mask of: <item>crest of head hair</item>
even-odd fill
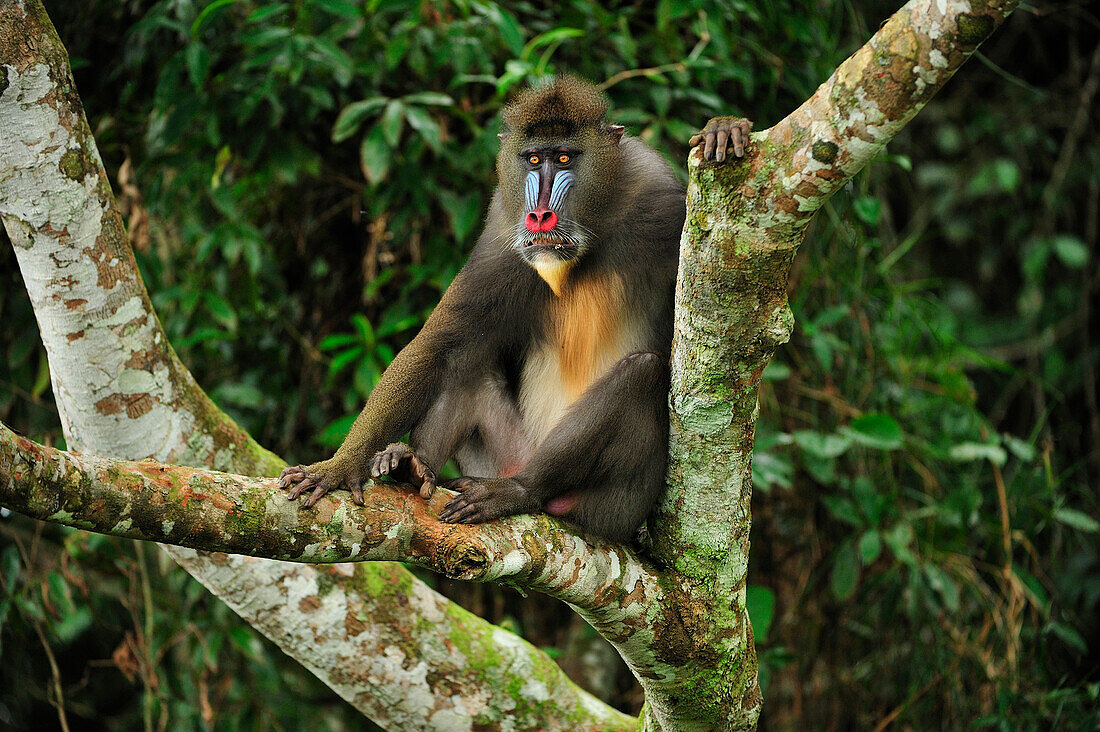
[[[527,137],[566,137],[574,135],[581,129],[588,126],[597,127],[601,125],[608,110],[607,98],[592,84],[573,76],[562,75],[545,84],[525,90],[504,109],[503,120],[507,130],[519,132]]]

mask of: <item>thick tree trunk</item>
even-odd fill
[[[785,298],[789,267],[812,214],[894,136],[1017,4],[914,0],[902,8],[801,107],[773,128],[755,135],[746,161],[719,167],[691,158],[688,218],[682,243],[674,344],[670,484],[651,524],[655,565],[622,547],[589,543],[546,517],[522,517],[482,527],[441,528],[432,509],[395,490],[374,490],[366,510],[339,499],[324,501],[317,513],[301,514],[278,501],[270,482],[143,463],[122,464],[50,451],[0,430],[0,503],[42,518],[102,531],[206,549],[310,561],[386,558],[417,562],[452,576],[507,581],[562,597],[617,646],[646,691],[643,725],[649,729],[749,729],[761,707],[752,635],[745,611],[752,445],[758,382],[771,354],[794,326]],[[281,465],[211,404],[169,348],[137,272],[113,198],[74,89],[63,50],[38,1],[0,0],[0,207],[39,320],[68,444],[85,451],[272,476]],[[170,549],[178,561],[249,621],[373,719],[400,729],[466,729],[493,722],[515,729],[613,729],[638,724],[577,689],[538,650],[450,604],[399,567],[364,563],[327,569]]]
[[[259,446],[208,399],[170,348],[142,284],[113,195],[73,83],[65,51],[39,0],[0,0],[0,216],[13,243],[49,358],[53,387],[68,445],[79,451],[132,459],[146,458],[254,475],[277,475],[285,463]],[[177,547],[165,547],[177,562],[244,618],[368,716],[392,728],[432,730],[505,720],[516,729],[620,729],[633,722],[574,685],[543,652],[449,602],[399,566],[363,563],[331,569],[201,553]],[[526,684],[534,676],[542,684],[532,696]]]

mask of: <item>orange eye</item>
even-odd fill
[[[529,164],[533,165],[537,165],[541,163],[541,158],[537,155],[531,155],[528,159]]]
[[[559,155],[558,162],[561,164],[568,164],[570,161],[570,155],[563,153]]]

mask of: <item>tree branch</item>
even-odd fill
[[[806,102],[758,139],[768,169],[756,168],[752,188],[756,215],[744,224],[774,234],[786,234],[785,240],[802,231],[826,200],[880,153],[889,141],[914,117],[1017,6],[1020,0],[911,0],[885,22],[866,44],[841,64]]]
[[[0,217],[13,244],[49,359],[51,382],[68,445],[86,452],[275,476],[285,463],[258,445],[209,400],[171,348],[153,310],[132,254],[126,232],[69,70],[67,54],[39,0],[0,0]],[[370,718],[404,729],[434,730],[457,719],[485,723],[506,719],[518,729],[565,729],[620,728],[625,717],[577,687],[541,653],[512,634],[473,618],[401,567],[372,563],[357,564],[352,574],[280,562],[226,558],[165,545],[164,549],[211,591]],[[289,588],[322,588],[325,607],[363,608],[364,616],[317,612],[313,601],[298,602]],[[448,635],[453,628],[436,620],[462,616],[464,625],[456,629],[474,652],[467,663],[458,662]],[[552,697],[533,703],[525,693],[532,668]],[[395,618],[395,626],[374,619]]]
[[[615,644],[646,690],[646,728],[751,729],[761,708],[753,639],[745,610],[752,444],[759,379],[774,349],[787,340],[794,323],[785,298],[790,265],[813,212],[886,144],[1015,6],[1017,0],[914,0],[901,9],[803,105],[773,129],[755,135],[748,159],[736,165],[712,166],[692,157],[677,293],[672,373],[669,487],[651,521],[654,556],[665,569],[658,577],[622,548],[554,544],[573,536],[543,517],[447,534],[397,491],[378,492],[377,516],[359,523],[354,510],[337,501],[326,515],[337,528],[308,527],[320,541],[310,552],[351,552],[336,528],[379,542],[356,554],[401,550],[461,572],[520,579],[580,601],[559,562],[572,560],[579,582],[604,591],[580,611]],[[38,0],[0,0],[0,214],[13,241],[49,354],[53,384],[69,444],[87,451],[270,474],[282,466],[212,405],[171,351],[151,309],[71,80],[63,49]],[[456,718],[511,722],[522,728],[591,728],[622,717],[582,693],[504,631],[470,621],[468,649],[506,649],[506,665],[489,674],[442,652],[449,640],[435,621],[461,612],[400,568],[360,563],[350,572],[171,550],[172,555],[246,618],[367,714],[405,729],[433,729]],[[290,555],[308,550],[274,530],[302,531],[301,516],[271,505],[269,483],[193,472],[205,510],[230,524],[199,523],[219,541],[239,541],[231,524]],[[136,464],[124,478],[162,496],[149,464]],[[509,693],[535,667],[547,669],[553,680]],[[238,508],[221,489],[233,484],[254,523],[239,524]],[[66,461],[93,461],[57,453],[46,459],[64,485]],[[43,492],[39,511],[69,509]],[[559,708],[545,689],[562,689],[567,701]],[[157,516],[156,502],[126,516]],[[371,533],[377,517],[389,531]],[[545,707],[524,707],[532,697]],[[472,698],[485,702],[471,713]]]
[[[276,479],[249,477],[202,469],[167,465],[149,460],[133,462],[65,452],[28,441],[0,423],[0,504],[31,517],[109,535],[171,544],[209,552],[222,552],[294,562],[325,563],[378,560],[410,562],[456,579],[479,581],[501,581],[562,599],[605,623],[620,619],[633,603],[646,599],[645,588],[656,588],[656,575],[630,549],[603,541],[588,542],[548,515],[522,516],[478,526],[440,523],[438,513],[451,494],[442,490],[429,502],[404,485],[380,483],[364,494],[366,505],[361,508],[343,497],[319,502],[313,510],[304,510],[276,487]],[[634,598],[621,604],[616,600],[629,596]]]
[[[760,702],[754,643],[744,604],[749,544],[752,453],[759,381],[775,349],[788,340],[794,321],[786,299],[790,266],[813,213],[887,144],[1016,5],[1016,1],[914,0],[899,10],[798,109],[770,130],[754,134],[746,159],[735,165],[706,164],[697,148],[689,160],[688,213],[680,250],[671,385],[669,486],[650,523],[656,561],[679,570],[692,609],[708,608],[705,618],[695,619],[685,652],[700,657],[716,652],[726,666],[719,683],[699,673],[667,678],[658,690],[642,680],[649,701],[657,697],[702,699],[690,718],[652,704],[646,708],[647,721],[670,729],[706,719],[743,729],[755,724]]]

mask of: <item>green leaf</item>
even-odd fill
[[[880,222],[882,204],[878,199],[870,196],[861,196],[853,201],[853,210],[856,215],[861,221],[870,226],[875,226]]]
[[[813,455],[822,458],[836,458],[848,450],[852,443],[851,436],[833,433],[827,434],[809,430],[799,430],[792,434],[793,440],[800,448]]]
[[[961,462],[966,462],[980,460],[987,460],[999,466],[1003,466],[1007,458],[1007,453],[1000,445],[986,443],[964,442],[949,448],[949,458]]]
[[[480,220],[481,212],[480,200],[475,193],[460,195],[451,191],[440,189],[437,194],[440,201],[448,215],[456,238],[460,242],[465,242]]]
[[[188,72],[189,78],[193,86],[197,89],[201,88],[208,72],[211,62],[211,56],[208,50],[200,43],[191,43],[184,51]]]
[[[847,541],[840,546],[836,553],[832,570],[830,574],[830,586],[835,599],[842,601],[849,599],[854,593],[858,584],[860,569],[855,549],[851,541]]]
[[[501,36],[509,50],[514,55],[522,54],[525,35],[521,25],[512,13],[499,7],[498,26]]]
[[[890,416],[883,414],[868,414],[853,421],[848,427],[849,433],[856,442],[865,446],[882,450],[892,450],[902,447],[903,433],[897,422]]]
[[[352,136],[359,128],[363,120],[383,107],[389,101],[387,97],[378,96],[370,99],[358,101],[345,106],[339,114],[334,124],[332,132],[332,142],[340,142]]]
[[[1002,439],[1005,446],[1016,458],[1024,462],[1029,462],[1035,459],[1036,455],[1036,449],[1032,444],[1008,434],[1003,434]]]
[[[398,148],[400,141],[401,133],[405,117],[406,107],[400,100],[391,100],[386,106],[380,122],[380,126],[385,142],[392,148]]]
[[[31,388],[31,395],[36,398],[44,394],[49,387],[51,382],[51,377],[49,367],[49,362],[46,354],[42,352],[39,358],[37,371],[34,382]]]
[[[1019,186],[1021,175],[1019,167],[1013,160],[1005,158],[999,158],[994,160],[986,162],[977,174],[973,176],[967,186],[967,193],[974,195],[980,195],[996,193],[1011,193]]]
[[[762,379],[766,381],[781,381],[790,377],[792,370],[788,364],[773,360],[766,366],[762,375]]]
[[[202,10],[193,22],[190,28],[190,33],[192,37],[196,37],[204,24],[209,19],[217,12],[221,10],[225,7],[240,0],[216,0]]]
[[[326,336],[318,345],[318,349],[323,351],[328,350],[332,350],[359,342],[359,338],[353,334],[347,333],[337,333]]]
[[[775,593],[769,588],[761,585],[749,584],[746,588],[746,604],[756,643],[760,644],[765,642],[774,617],[776,600]]]
[[[937,566],[930,564],[924,564],[923,569],[928,583],[940,596],[946,609],[951,612],[956,612],[959,607],[959,598],[958,587],[949,575]]]
[[[342,352],[333,357],[329,365],[328,373],[333,375],[338,373],[363,356],[364,350],[360,347],[355,347]]]
[[[228,383],[218,387],[214,392],[218,403],[227,403],[242,407],[249,407],[253,408],[262,406],[265,400],[262,392],[255,385],[239,383]]]
[[[453,98],[445,94],[434,92],[426,91],[406,95],[401,98],[404,103],[408,105],[441,106],[453,106],[454,102]]]
[[[83,606],[79,606],[61,613],[60,620],[52,625],[53,632],[61,642],[66,644],[75,640],[91,626],[93,618],[90,608]]]
[[[855,527],[862,528],[865,523],[861,515],[853,502],[847,497],[832,495],[823,495],[821,499],[830,515]]]
[[[862,535],[858,542],[858,550],[860,558],[864,566],[871,564],[877,559],[881,552],[881,538],[878,532],[874,530],[869,530]]]
[[[381,183],[388,175],[392,161],[390,147],[386,144],[379,126],[375,126],[369,134],[364,137],[360,147],[360,161],[363,172],[368,181],[373,185]]]
[[[1059,235],[1051,239],[1050,244],[1057,257],[1068,267],[1075,269],[1081,269],[1087,264],[1089,257],[1089,250],[1087,245],[1078,237],[1071,235]]]
[[[285,3],[280,3],[267,6],[261,7],[252,12],[248,17],[246,23],[261,23],[265,21],[269,18],[282,13],[286,11],[288,7]]]
[[[315,441],[324,446],[329,447],[338,447],[343,442],[356,418],[358,414],[351,414],[334,421],[322,429],[315,437]]]
[[[232,332],[236,331],[238,323],[238,319],[236,313],[228,301],[219,295],[211,292],[204,293],[204,302],[211,315],[228,330]]]
[[[915,557],[910,548],[914,539],[912,527],[906,523],[901,523],[882,534],[883,541],[899,561],[910,566],[915,563]]]
[[[1084,532],[1093,533],[1100,531],[1100,523],[1094,518],[1080,511],[1064,507],[1059,507],[1054,509],[1052,514],[1055,519],[1064,524]]]
[[[1074,628],[1070,626],[1056,621],[1052,621],[1044,628],[1044,632],[1051,633],[1055,635],[1072,648],[1082,654],[1088,653],[1088,647],[1087,643],[1081,634]]]
[[[417,131],[425,142],[433,151],[438,152],[442,149],[442,130],[439,124],[424,109],[417,107],[406,107],[406,118],[413,129]]]
[[[356,20],[363,16],[363,11],[354,3],[344,0],[312,0],[312,4],[327,11],[332,14],[348,20]]]
[[[530,60],[538,49],[547,46],[554,44],[558,44],[567,39],[582,36],[585,34],[581,29],[566,27],[559,27],[543,33],[535,37],[525,45],[520,55],[521,60]]]
[[[358,332],[360,337],[363,342],[369,345],[374,345],[376,338],[374,328],[370,320],[360,313],[354,313],[351,318],[353,326]]]

